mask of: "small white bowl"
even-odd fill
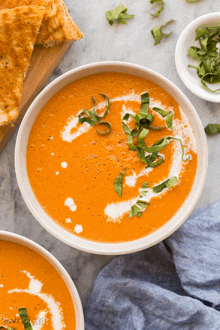
[[[207,142],[203,127],[198,115],[193,106],[183,93],[171,82],[161,75],[150,69],[138,65],[122,62],[102,62],[86,65],[72,70],[61,76],[48,85],[38,96],[32,104],[26,114],[22,122],[18,133],[15,150],[15,169],[19,187],[25,202],[32,214],[47,231],[60,240],[69,245],[75,248],[91,253],[110,255],[114,255],[132,253],[142,250],[158,243],[170,235],[181,226],[193,210],[201,194],[205,181],[208,164],[208,157]],[[185,112],[190,121],[194,131],[198,152],[198,163],[195,181],[191,191],[188,197],[175,215],[164,225],[152,234],[136,240],[122,243],[108,243],[96,242],[84,239],[72,234],[53,221],[44,211],[35,197],[29,182],[26,167],[26,151],[30,132],[33,124],[38,114],[51,97],[64,86],[80,78],[93,74],[107,71],[110,72],[116,72],[127,73],[142,77],[151,81],[162,87],[165,90],[178,102]]]
[[[0,231],[0,240],[5,240],[17,243],[29,248],[37,253],[49,262],[56,270],[60,275],[64,281],[70,293],[75,310],[76,324],[76,330],[84,330],[85,328],[84,323],[84,319],[83,310],[80,298],[77,290],[71,278],[65,269],[55,257],[42,247],[31,240],[24,237],[16,234],[3,231]],[[2,250],[1,253],[5,253]]]
[[[188,63],[189,64],[197,66],[200,62],[191,58],[187,54],[188,49],[192,46],[199,46],[199,42],[195,41],[196,33],[196,28],[200,27],[211,26],[215,26],[220,24],[220,12],[216,12],[201,16],[194,20],[184,29],[179,38],[176,45],[175,58],[176,67],[179,75],[181,79],[187,88],[193,93],[197,96],[205,100],[212,102],[220,102],[220,92],[214,93],[209,92],[205,90],[200,81],[201,80],[198,76],[196,70],[188,67]],[[207,84],[211,89],[215,89],[220,88],[220,83],[215,84]]]

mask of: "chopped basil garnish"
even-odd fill
[[[179,141],[181,146],[182,152],[182,161],[186,161],[190,159],[190,155],[187,155],[189,156],[185,159],[184,160],[185,150],[183,143],[181,139],[177,138],[170,136],[172,137],[168,137],[165,139],[169,141],[170,140],[175,140]]]
[[[172,187],[178,182],[178,178],[175,176],[176,177],[172,177],[171,179],[166,180],[160,184],[156,186],[155,185],[152,189],[154,193],[159,193],[164,189],[166,188],[170,189]]]
[[[166,111],[162,109],[155,107],[153,107],[153,110],[158,113],[163,117],[165,117],[171,113],[171,111]]]
[[[135,15],[130,15],[126,14],[127,10],[127,7],[122,3],[119,5],[114,9],[107,11],[106,14],[107,19],[110,25],[113,25],[115,20],[116,21],[119,23],[126,24],[127,24],[126,19],[129,19],[134,18]]]
[[[2,325],[0,325],[0,329],[13,330],[15,330],[13,328]]]
[[[120,197],[122,196],[123,181],[126,169],[125,167],[125,169],[121,170],[120,174],[117,176],[114,182],[114,188],[116,192],[117,192]]]
[[[149,188],[149,186],[147,182],[146,182],[142,184],[142,188],[145,189],[145,188]]]
[[[137,217],[141,217],[141,214],[146,208],[149,204],[148,202],[138,199],[134,206],[132,206],[128,216],[130,218],[136,215]],[[142,186],[141,193],[139,197],[139,198],[143,198],[141,197],[146,196],[147,190],[145,190],[149,187],[147,182],[145,182]]]
[[[20,308],[19,310],[19,314],[22,320],[25,330],[33,330],[33,329],[27,315],[27,311],[26,308]]]
[[[200,48],[193,46],[188,49],[187,55],[200,62],[198,66],[190,65],[189,63],[188,67],[196,70],[199,78],[204,89],[212,93],[220,91],[220,88],[214,90],[208,87],[205,83],[214,84],[220,82],[220,70],[219,49],[217,46],[220,40],[220,25],[213,27],[200,27],[196,29],[196,36],[195,40],[198,40],[200,44]]]
[[[108,127],[108,128],[109,129],[104,132],[98,131],[100,130],[96,130],[97,133],[101,135],[106,135],[110,134],[112,127],[111,129],[111,124],[108,122],[100,122],[99,125],[104,125]]]
[[[172,34],[172,30],[170,33],[166,34],[162,32],[162,28],[166,27],[169,24],[175,21],[173,20],[171,20],[169,21],[163,25],[159,26],[155,25],[153,29],[152,28],[151,33],[154,39],[155,39],[155,44],[153,45],[158,45],[163,37],[167,37],[171,35]]]
[[[171,130],[173,129],[173,124],[172,126],[173,120],[173,113],[172,112],[166,116],[165,119],[167,127]]]
[[[137,143],[138,148],[145,149],[146,147],[145,142],[144,140],[147,135],[149,132],[149,130],[145,128],[144,127],[138,137],[138,145]]]
[[[145,139],[150,129],[153,129],[153,126],[149,126],[155,117],[153,115],[148,113],[150,100],[148,92],[141,94],[141,107],[140,112],[135,115],[127,113],[124,115],[123,120],[128,120],[130,116],[133,118],[136,128],[131,131],[129,127],[123,122],[122,125],[127,138],[127,142],[130,150],[139,152],[137,153],[141,161],[148,165],[145,167],[156,167],[160,165],[164,162],[163,156],[158,154],[169,142],[171,140],[177,140],[180,142],[182,150],[182,160],[184,161],[189,160],[190,156],[186,159],[184,159],[184,146],[182,140],[174,137],[170,137],[164,138],[158,141],[153,145],[148,148],[145,144]],[[155,107],[152,109],[161,115],[161,116],[165,117],[166,124],[169,129],[173,129],[172,123],[173,123],[173,111],[166,111]],[[137,147],[134,143],[133,137],[138,137],[137,141]],[[154,129],[161,129],[165,127],[154,127]],[[149,153],[149,155],[145,156],[145,152]]]
[[[154,17],[158,17],[162,11],[165,7],[165,2],[162,0],[150,0],[150,2],[153,6],[154,3],[158,3],[162,5],[161,6],[160,9],[154,14],[150,14]]]
[[[94,104],[93,111],[88,111],[90,110],[85,109],[78,115],[79,121],[79,123],[84,124],[82,123],[86,122],[92,126],[93,126],[96,124],[102,125],[106,125],[108,128],[108,130],[104,132],[102,132],[98,130],[96,130],[98,134],[103,135],[108,135],[111,131],[111,124],[108,122],[101,122],[100,119],[104,119],[107,114],[109,110],[110,104],[110,99],[105,94],[101,93],[100,94],[106,99],[107,103],[107,107],[103,115],[98,115],[96,111],[96,101],[94,97],[92,95],[92,99]],[[87,117],[84,116],[86,115]]]
[[[218,133],[220,133],[220,124],[208,124],[205,129],[206,134],[208,135],[212,135]]]
[[[153,110],[158,113],[163,117],[165,117],[166,124],[168,128],[172,130],[173,128],[172,124],[173,122],[173,112],[171,111],[166,111],[159,108],[153,107]]]
[[[130,129],[125,123],[122,123],[123,127],[125,133],[127,138],[127,142],[130,150],[135,151],[137,151],[137,147],[134,144],[134,143],[131,130]]]
[[[96,116],[100,119],[104,118],[107,114],[109,110],[110,104],[110,100],[108,96],[102,93],[100,93],[98,94],[102,96],[106,99],[107,103],[107,107],[103,115],[98,115],[96,111],[96,102],[94,98],[95,97],[92,97],[94,102],[94,106],[93,111]]]

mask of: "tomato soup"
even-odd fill
[[[25,308],[27,313],[28,319],[31,323],[34,330],[53,330],[76,329],[75,312],[71,296],[65,283],[59,274],[50,263],[37,253],[30,249],[20,244],[4,240],[0,240],[0,266],[1,270],[0,277],[0,329],[3,325],[16,330],[25,330],[19,312],[19,308]]]
[[[129,74],[106,72],[85,77],[75,81],[58,91],[41,110],[34,123],[29,138],[26,157],[29,181],[36,197],[41,206],[54,221],[71,233],[89,240],[100,242],[126,242],[141,238],[155,231],[166,223],[179,209],[189,194],[193,185],[197,167],[197,151],[193,130],[187,116],[176,101],[165,90],[148,80]],[[111,104],[108,109],[108,98]]]

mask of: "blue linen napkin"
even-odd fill
[[[86,330],[191,330],[220,330],[220,201],[202,210],[197,210],[191,216],[175,233],[163,242],[153,247],[141,252],[114,258],[100,273],[97,278],[85,313],[86,325]]]

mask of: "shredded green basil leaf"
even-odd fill
[[[79,121],[82,125],[85,122],[89,123],[92,126],[96,125],[95,124],[100,122],[99,118],[92,112],[86,109],[85,109],[78,115]],[[87,115],[89,117],[84,117],[83,115]]]
[[[95,97],[92,97],[94,102],[94,106],[93,111],[96,116],[100,119],[105,118],[105,117],[107,114],[109,110],[110,106],[110,100],[108,96],[102,93],[99,93],[99,95],[101,95],[106,99],[107,103],[107,107],[103,115],[98,115],[96,111],[96,102],[94,98]]]
[[[26,308],[19,308],[19,314],[22,320],[25,330],[33,330],[33,329],[27,315],[27,311]]]
[[[185,0],[185,1],[191,3],[200,1],[198,0]]]
[[[220,124],[209,124],[205,127],[205,131],[207,135],[212,135],[218,133],[220,133]]]
[[[135,15],[130,15],[126,14],[127,10],[127,7],[122,3],[119,5],[114,9],[107,11],[106,14],[107,19],[110,25],[113,25],[115,21],[122,24],[127,24],[126,20],[134,18]]]
[[[98,115],[96,111],[96,101],[94,97],[92,95],[93,104],[94,102],[93,111],[88,111],[90,110],[85,109],[78,115],[79,121],[79,123],[84,124],[82,123],[86,122],[92,126],[96,125],[94,124],[104,125],[108,126],[108,130],[104,132],[102,132],[98,130],[96,130],[97,133],[101,135],[106,135],[110,134],[112,128],[110,123],[105,121],[101,122],[100,119],[104,119],[107,114],[109,110],[110,104],[110,100],[106,94],[100,93],[106,100],[107,101],[107,105],[106,109],[103,114],[104,115]]]
[[[123,185],[123,181],[126,170],[126,168],[124,168],[116,178],[114,182],[114,188],[116,192],[117,192],[120,197],[122,197],[122,191]]]
[[[149,188],[149,186],[147,182],[146,182],[142,184],[142,188],[144,189]]]
[[[146,165],[146,168],[150,167],[154,168],[160,165],[164,162],[164,159],[162,155],[158,155],[158,153],[152,153],[152,154],[145,157],[146,161],[148,165],[147,167]]]
[[[172,130],[173,128],[172,124],[173,122],[173,112],[171,111],[166,111],[159,108],[153,107],[153,110],[158,113],[163,117],[165,117],[166,124],[168,128]]]
[[[108,122],[100,122],[99,125],[103,125],[108,126],[108,130],[104,132],[102,132],[98,130],[96,130],[97,133],[101,135],[106,135],[110,134],[112,128],[110,123]]]
[[[190,47],[188,50],[187,55],[200,62],[198,66],[188,64],[188,67],[196,70],[197,74],[200,79],[201,84],[204,88],[206,90],[211,93],[215,93],[220,91],[220,88],[216,89],[212,89],[207,86],[207,83],[211,84],[220,83],[220,56],[219,49],[217,45],[220,40],[220,25],[212,27],[200,27],[196,29],[196,36],[195,40],[198,40],[200,44],[200,48],[195,46]]]
[[[171,130],[173,130],[173,124],[172,126],[173,122],[173,113],[172,112],[166,116],[165,119],[167,127]]]
[[[151,108],[156,112],[158,113],[163,117],[165,117],[171,113],[171,111],[166,111],[162,109],[155,107]]]
[[[159,26],[155,25],[153,29],[152,28],[151,33],[153,37],[155,40],[155,41],[154,45],[158,45],[161,41],[163,37],[167,37],[171,35],[172,34],[172,30],[170,33],[166,34],[162,32],[162,28],[166,27],[169,24],[175,21],[173,20],[171,20],[169,21],[163,25]]]
[[[149,204],[148,202],[138,199],[136,203],[132,206],[128,216],[130,218],[134,216],[141,217],[141,214],[146,208]],[[139,198],[143,198],[141,197],[146,196],[147,190],[145,189],[149,188],[148,183],[146,182],[142,184],[141,194],[140,194]]]
[[[182,161],[188,161],[190,159],[190,155],[187,155],[189,156],[185,159],[184,160],[185,150],[182,140],[180,138],[176,138],[171,136],[169,137],[168,137],[165,139],[169,141],[170,140],[175,140],[179,141],[181,146],[182,152]]]
[[[147,135],[149,132],[149,130],[145,128],[144,127],[138,137],[138,145],[137,143],[138,148],[140,148],[145,149],[146,147],[145,142],[144,140]]]
[[[0,325],[0,329],[13,330],[15,330],[13,328],[2,325]]]
[[[178,182],[178,178],[175,176],[176,177],[172,177],[171,179],[166,180],[160,184],[156,186],[155,185],[152,189],[154,193],[159,193],[164,189],[166,188],[170,189],[172,187]]]
[[[160,9],[154,14],[150,14],[154,17],[158,17],[162,11],[165,7],[165,2],[162,0],[150,0],[150,2],[152,5],[156,3],[162,4],[161,5]]]
[[[147,115],[149,110],[149,106],[150,100],[148,92],[144,92],[146,93],[141,94],[141,105],[142,103],[140,113],[145,114],[143,115]]]
[[[124,123],[122,123],[123,127],[125,133],[127,138],[127,142],[130,150],[135,151],[137,151],[137,147],[134,144],[133,138],[129,127]]]

